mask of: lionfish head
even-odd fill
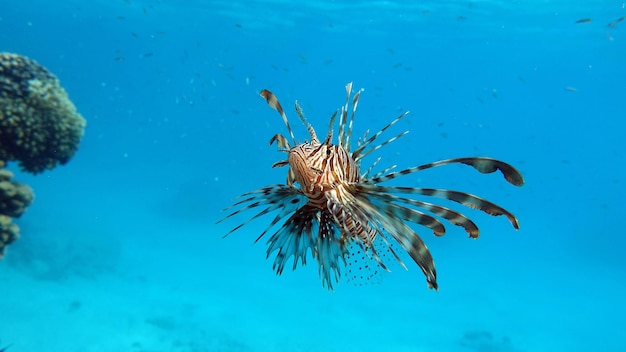
[[[288,163],[293,173],[295,180],[299,184],[302,191],[309,195],[317,189],[321,191],[327,191],[354,182],[358,182],[358,168],[355,161],[347,150],[341,146],[328,143],[303,143],[295,146],[289,150],[288,157]]]

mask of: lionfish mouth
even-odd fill
[[[322,285],[332,290],[334,282],[338,282],[343,268],[349,265],[354,248],[382,269],[389,270],[381,252],[390,253],[401,266],[407,268],[396,251],[397,245],[408,254],[425,274],[429,288],[438,289],[436,270],[430,251],[410,223],[417,224],[432,230],[435,236],[443,236],[446,231],[445,223],[462,227],[471,238],[479,238],[479,229],[473,221],[461,213],[448,207],[415,199],[410,196],[432,197],[449,200],[493,216],[504,215],[515,229],[519,229],[518,220],[511,212],[487,200],[471,194],[454,190],[414,187],[388,186],[386,182],[431,168],[452,164],[462,164],[470,166],[481,173],[501,172],[507,182],[516,186],[524,185],[524,180],[520,172],[507,163],[487,157],[464,157],[437,161],[396,171],[394,166],[375,171],[381,158],[364,170],[360,166],[364,158],[405,135],[407,131],[380,142],[379,138],[389,128],[407,116],[408,112],[401,114],[373,135],[352,140],[352,128],[362,89],[352,95],[352,82],[346,85],[346,103],[330,117],[328,135],[321,142],[296,101],[295,107],[298,117],[308,130],[310,142],[297,143],[284,111],[275,95],[266,89],[260,94],[281,116],[287,128],[291,142],[283,135],[277,134],[270,139],[270,144],[276,142],[282,151],[288,151],[289,159],[275,162],[272,167],[288,167],[286,184],[275,184],[241,195],[239,200],[227,209],[231,212],[218,222],[255,208],[261,210],[228,232],[225,237],[254,220],[271,213],[275,214],[265,229],[257,238],[255,243],[275,228],[268,240],[267,257],[275,253],[273,269],[280,276],[291,257],[293,270],[306,263],[309,253],[317,262]],[[338,114],[337,140],[333,143],[334,123]]]

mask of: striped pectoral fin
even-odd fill
[[[274,207],[271,206],[264,209],[258,213],[251,217],[246,220],[230,230],[230,231],[223,236],[224,239],[234,232],[243,227],[252,221],[262,216],[267,214],[272,211]],[[260,204],[258,201],[244,208],[238,210],[230,214],[226,217],[220,221],[240,213],[243,211],[259,206]]]
[[[320,215],[319,226],[316,241],[314,256],[318,262],[318,273],[322,280],[322,287],[327,286],[329,290],[333,291],[333,281],[338,282],[341,275],[340,264],[345,265],[348,252],[345,244],[345,240],[341,238],[341,232],[334,221],[334,216],[327,211],[322,211]]]
[[[512,213],[501,207],[491,202],[477,196],[468,193],[456,191],[441,189],[422,188],[412,187],[384,186],[379,186],[367,185],[369,193],[374,192],[379,194],[390,193],[401,193],[416,194],[446,199],[454,201],[470,208],[480,210],[490,215],[494,216],[505,215],[509,220],[515,229],[519,229],[519,223],[517,219]],[[466,229],[471,229],[476,227],[472,222],[465,221],[467,218],[457,213],[460,217],[454,220],[461,222]],[[451,213],[446,216],[454,217],[457,214]],[[419,206],[417,201],[408,201]]]
[[[400,257],[396,252],[392,245],[385,236],[382,231],[384,231],[383,230],[379,228],[376,230],[380,233],[379,234],[376,238],[379,242],[383,244],[386,248],[392,255],[396,261],[404,270],[408,270],[407,266],[405,264]],[[391,271],[392,270],[386,269],[387,271]]]
[[[264,204],[271,204],[280,203],[287,204],[291,202],[294,197],[304,196],[299,189],[290,186],[280,184],[276,184],[268,186],[249,192],[245,193],[237,197],[238,201],[230,206],[222,210],[223,212],[243,204],[255,201],[259,203],[253,206],[250,205],[237,211],[239,212],[252,207]],[[217,221],[220,222],[226,218]],[[235,214],[230,214],[229,217]]]
[[[495,216],[505,215],[515,229],[519,229],[519,223],[516,217],[511,212],[489,201],[474,195],[468,193],[450,190],[421,188],[419,192],[414,192],[420,194],[442,198],[454,201],[470,208],[480,210],[490,215]]]
[[[242,199],[224,210],[228,210],[241,205],[243,207],[234,210],[223,218],[217,221],[218,224],[225,220],[248,210],[262,206],[268,205],[269,206],[232,229],[223,237],[225,237],[256,219],[278,209],[283,209],[280,213],[294,211],[306,198],[303,197],[298,189],[283,185],[275,185],[266,187],[241,195]]]
[[[391,234],[396,242],[401,243],[402,231],[397,231],[392,234],[393,229],[399,227],[409,228],[403,223],[401,214],[404,212],[399,209],[392,210],[388,205],[393,203],[390,198],[395,196],[384,194],[370,193],[366,191],[369,187],[365,187],[361,184],[355,184],[354,196],[347,194],[344,195],[345,201],[344,203],[345,213],[351,221],[344,220],[346,216],[335,220],[344,226],[343,232],[350,234],[350,238],[354,241],[385,271],[390,271],[387,265],[382,259],[379,253],[379,249],[389,252],[400,265],[407,271],[407,267],[400,257],[395,251],[389,242],[386,234]],[[352,222],[359,226],[345,227]],[[411,247],[408,245],[402,247],[408,252]],[[376,244],[377,240],[381,248],[377,249]],[[371,201],[378,199],[377,205]],[[424,222],[422,217],[419,222]]]
[[[230,231],[223,236],[224,239],[234,232],[248,224],[254,220],[265,215],[274,211],[280,208],[284,208],[283,205],[274,204],[262,210],[253,216],[249,218],[230,230]],[[263,205],[259,202],[255,202],[243,208],[237,210],[228,215],[224,218],[218,221],[219,223],[246,210],[248,210]],[[276,223],[272,221],[271,225],[254,241],[256,242]],[[294,210],[291,209],[283,209],[280,213],[288,213]]]
[[[381,229],[370,226],[369,215],[371,215],[371,204],[362,199],[357,200],[351,193],[343,193],[344,202],[340,201],[336,193],[327,192],[328,202],[327,208],[329,215],[333,217],[333,221],[340,230],[343,243],[348,244],[354,243],[360,247],[362,251],[375,260],[380,267],[386,271],[390,271],[379,255],[374,245],[374,242]]]
[[[396,178],[402,176],[411,174],[428,169],[445,165],[460,163],[474,167],[478,171],[482,173],[492,173],[499,170],[507,181],[508,182],[516,186],[520,186],[524,184],[524,180],[520,172],[510,165],[501,161],[484,157],[466,157],[464,158],[459,158],[442,160],[409,168],[384,174],[379,173],[367,181],[367,183],[374,184],[382,183]]]
[[[495,159],[484,157],[468,157],[466,158],[450,159],[454,162],[459,162],[473,167],[481,173],[492,173],[499,170],[507,181],[516,186],[521,186],[525,183],[523,177],[519,171],[509,164]]]
[[[287,262],[293,255],[293,269],[295,270],[299,261],[303,266],[306,262],[306,256],[309,249],[313,252],[315,244],[313,236],[314,228],[318,226],[317,214],[318,210],[313,207],[307,206],[303,206],[296,211],[267,241],[268,247],[266,252],[268,259],[273,252],[277,251],[276,256],[274,260],[273,267],[277,275],[281,275]]]
[[[468,234],[470,238],[479,238],[479,229],[475,223],[464,215],[458,212],[443,206],[402,197],[396,197],[397,201],[403,202],[412,205],[423,208],[444,219],[457,226],[463,227]]]
[[[430,228],[436,236],[443,236],[446,231],[444,225],[437,219],[429,215],[397,203],[402,203],[419,208],[425,209],[455,225],[463,227],[471,238],[477,238],[480,232],[474,222],[462,214],[451,209],[430,203],[425,202],[399,196],[379,191],[381,186],[376,186],[360,184],[356,186],[359,193],[366,195],[374,199],[378,199],[382,204],[381,206],[387,207],[393,211],[395,215],[402,217],[405,220],[413,222]]]
[[[384,230],[387,233],[407,252],[423,272],[426,277],[429,288],[437,289],[436,274],[435,265],[432,256],[424,243],[414,230],[413,230],[404,222],[402,214],[398,209],[395,210],[387,204],[376,206],[368,200],[372,195],[360,194],[356,201],[360,208],[367,209],[368,218],[373,228],[380,232]],[[396,260],[404,267],[406,267],[400,258],[394,253]],[[382,233],[380,237],[387,243]]]
[[[420,268],[423,272],[427,279],[428,287],[438,290],[438,285],[436,279],[436,271],[434,261],[429,250],[418,234],[403,222],[390,213],[387,213],[387,216],[382,224],[389,233],[409,255]],[[384,222],[388,222],[387,226]]]
[[[408,221],[430,228],[436,236],[443,236],[446,231],[444,225],[438,220],[432,216],[429,215],[414,209],[409,208],[398,204],[392,203],[385,204],[386,211],[391,212],[396,216],[400,217],[404,220]]]
[[[307,253],[310,249],[313,258],[317,259],[319,276],[322,280],[323,287],[333,290],[333,282],[338,282],[340,275],[340,265],[345,263],[346,250],[343,245],[331,215],[322,211],[321,215],[318,207],[306,205],[297,210],[271,237],[268,241],[267,258],[274,252],[277,252],[273,264],[273,268],[279,276],[282,272],[289,258],[293,256],[293,270],[297,268],[298,262],[305,266]]]
[[[355,221],[367,224],[366,228],[374,230],[383,243],[387,243],[384,233],[388,234],[406,251],[425,274],[429,287],[437,290],[436,273],[434,262],[429,250],[419,236],[404,222],[407,220],[428,226],[436,233],[443,234],[445,228],[437,219],[409,208],[393,203],[394,197],[386,190],[391,187],[387,187],[359,184],[355,186],[354,193],[344,195],[344,206],[348,207],[347,211]],[[373,246],[369,236],[364,237],[359,236],[365,246]],[[402,266],[406,268],[401,259],[392,251],[395,258]]]
[[[290,214],[294,212],[295,205],[286,207],[288,206],[283,207],[270,223],[269,223],[261,234],[255,239],[254,243],[257,243],[260,239],[266,235],[268,231],[281,221],[288,217]]]
[[[480,232],[476,224],[470,219],[460,213],[445,207],[433,205],[428,207],[430,211],[439,216],[447,220],[451,223],[457,226],[463,227],[465,231],[466,231],[470,238],[478,238]]]
[[[409,254],[418,265],[425,275],[428,283],[428,288],[438,290],[438,285],[436,277],[436,271],[433,258],[430,252],[427,247],[418,235],[414,231],[411,240],[411,250]]]

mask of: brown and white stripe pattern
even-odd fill
[[[406,268],[399,255],[393,251],[390,240],[398,243],[424,272],[430,288],[438,289],[435,266],[430,252],[420,237],[409,224],[414,223],[431,229],[437,237],[446,233],[445,222],[462,227],[472,239],[479,236],[478,226],[463,214],[447,207],[407,197],[413,195],[447,199],[494,216],[505,215],[516,230],[520,225],[512,213],[489,201],[468,193],[452,190],[380,185],[388,181],[435,167],[451,164],[466,164],[484,174],[500,171],[508,182],[516,186],[522,186],[524,181],[520,173],[510,165],[498,160],[484,157],[468,157],[443,160],[396,171],[393,166],[369,176],[382,158],[378,159],[362,173],[359,165],[364,158],[405,135],[406,131],[381,142],[376,141],[386,130],[407,116],[408,112],[402,114],[371,136],[366,135],[356,141],[353,149],[352,130],[356,110],[362,89],[352,95],[352,83],[346,86],[347,99],[340,110],[337,140],[333,145],[333,127],[337,113],[331,115],[327,137],[321,142],[296,101],[296,113],[309,132],[310,141],[298,144],[284,111],[277,98],[269,90],[262,90],[261,95],[281,116],[287,128],[291,142],[280,133],[272,137],[269,144],[276,142],[281,150],[288,152],[288,158],[274,163],[273,167],[289,166],[286,184],[276,184],[242,195],[240,200],[228,209],[234,209],[221,221],[260,206],[260,211],[231,230],[226,236],[258,218],[271,213],[275,214],[273,219],[258,237],[257,241],[278,225],[278,229],[268,239],[267,257],[275,253],[273,268],[280,275],[289,260],[293,256],[292,269],[296,270],[298,263],[305,265],[309,251],[317,262],[322,284],[330,289],[341,276],[341,268],[345,266],[349,246],[356,244],[383,269],[388,270],[373,244],[376,239],[385,244],[396,260]]]

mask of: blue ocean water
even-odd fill
[[[248,1],[98,0],[82,1],[0,0],[0,50],[30,56],[57,76],[88,124],[79,151],[68,164],[33,177],[11,164],[17,180],[33,187],[37,199],[18,221],[22,235],[0,263],[0,348],[12,344],[8,351],[490,351],[626,351],[626,270],[624,225],[625,163],[626,22],[616,21],[626,15],[625,2],[605,0],[555,1]],[[428,290],[421,270],[408,260],[408,269],[384,273],[380,283],[358,287],[342,281],[332,293],[322,288],[312,258],[308,266],[275,277],[263,241],[250,245],[274,216],[267,216],[222,239],[245,216],[215,224],[236,195],[285,180],[285,169],[270,167],[285,156],[267,143],[275,133],[288,133],[281,119],[257,94],[267,87],[281,100],[299,139],[307,136],[291,106],[297,99],[320,136],[325,134],[329,116],[345,102],[345,84],[363,88],[354,133],[374,132],[407,109],[411,115],[389,131],[389,137],[408,129],[410,134],[378,151],[384,165],[407,167],[452,157],[483,155],[509,161],[523,173],[527,185],[514,188],[496,174],[482,175],[465,166],[448,166],[408,176],[399,185],[460,189],[486,198],[516,213],[522,228],[516,232],[504,217],[495,218],[473,210],[466,211],[482,229],[480,240],[470,240],[461,228],[452,226],[444,237],[436,238],[426,229],[415,227],[433,252],[439,277],[440,292]]]

